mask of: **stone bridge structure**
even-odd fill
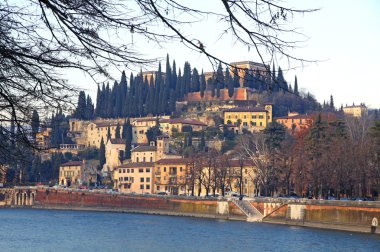
[[[34,187],[15,187],[13,188],[1,188],[0,191],[0,206],[7,207],[32,206],[34,205],[37,192],[37,189]]]

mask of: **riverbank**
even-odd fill
[[[246,221],[260,221],[272,224],[277,224],[325,229],[329,229],[356,232],[380,234],[380,229],[377,222],[380,218],[380,202],[327,201],[299,199],[286,199],[258,198],[240,201],[229,198],[209,198],[144,195],[83,191],[85,190],[60,190],[48,188],[16,188],[12,191],[7,191],[8,195],[4,197],[7,203],[3,207],[14,207],[42,209],[114,212],[136,213],[158,215],[185,216],[189,217]],[[253,218],[252,213],[256,213],[259,218]],[[250,206],[253,211],[248,210]]]

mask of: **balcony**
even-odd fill
[[[175,172],[170,172],[169,175],[170,178],[176,178],[177,177],[177,173]]]
[[[161,172],[155,172],[155,177],[157,178],[161,177]]]

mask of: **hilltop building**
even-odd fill
[[[230,109],[225,110],[223,114],[224,120],[224,124],[228,127],[232,129],[236,133],[241,133],[245,130],[252,132],[258,132],[266,128],[268,124],[272,122],[272,104],[267,104],[263,107],[238,107]]]
[[[368,111],[367,107],[363,104],[359,105],[355,105],[343,107],[343,111],[345,115],[356,117],[362,117],[364,115],[368,115]]]
[[[60,185],[69,187],[82,185],[86,185],[97,182],[97,167],[99,164],[99,160],[84,160],[82,161],[73,161],[65,163],[60,165],[59,174],[59,183]]]

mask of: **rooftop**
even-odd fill
[[[180,164],[189,163],[190,161],[190,159],[186,158],[163,158],[165,159],[161,159],[156,162],[158,164]]]
[[[229,109],[223,111],[225,112],[266,112],[268,111],[261,107],[236,107],[234,108]]]
[[[69,161],[71,162],[67,162],[60,165],[61,167],[64,166],[80,166],[84,163],[81,161]]]
[[[133,163],[123,164],[122,165],[115,167],[118,168],[132,168],[149,167],[154,167],[154,163],[152,162],[131,162]]]
[[[132,152],[140,152],[153,151],[157,151],[157,146],[151,146],[142,145],[138,146],[136,148],[132,149]]]

